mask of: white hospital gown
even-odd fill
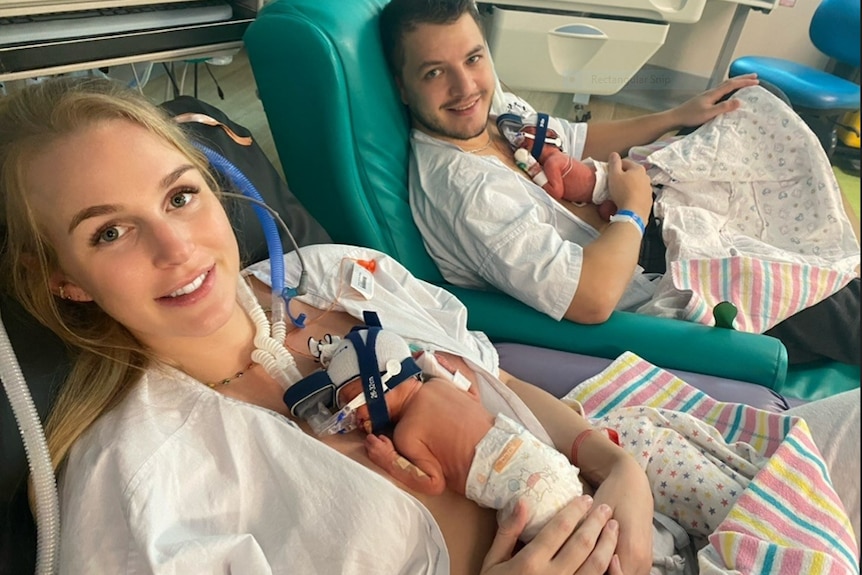
[[[336,574],[390,573],[440,575],[449,573],[448,553],[438,526],[424,506],[380,476],[303,433],[286,418],[270,410],[228,398],[174,369],[151,369],[120,404],[97,421],[72,447],[61,481],[61,573],[184,573],[219,572],[260,575],[271,573]],[[465,306],[447,292],[416,279],[402,266],[380,252],[349,246],[327,245],[303,248],[311,288],[302,299],[325,310],[332,306],[361,319],[363,310],[376,310],[384,325],[424,348],[461,354],[478,372],[482,399],[487,409],[506,414],[527,426],[541,440],[550,443],[550,438],[526,406],[497,377],[497,351],[482,333],[467,331]],[[344,257],[377,261],[373,301],[342,287],[338,269]],[[300,271],[295,255],[287,255],[288,285],[295,285]],[[254,265],[250,272],[268,281],[269,263]]]
[[[432,516],[420,503],[378,475],[305,434],[280,414],[226,397],[178,371],[153,369],[134,387],[120,405],[101,418],[73,445],[61,484],[61,518],[60,572],[65,574],[124,573],[226,573],[263,575],[272,573],[337,574],[387,573],[441,575],[448,573],[448,554],[441,534]],[[398,537],[380,535],[397,531]]]
[[[455,285],[480,289],[497,289],[556,319],[562,318],[577,290],[583,263],[583,248],[599,237],[599,233],[550,197],[542,188],[520,175],[495,157],[467,154],[454,145],[431,137],[414,129],[411,136],[412,153],[410,158],[409,191],[411,211],[426,248],[446,280]],[[632,279],[616,309],[633,310],[650,299],[655,289],[651,277],[643,274],[643,269],[636,265]],[[560,120],[565,149],[576,159],[581,158],[588,125]]]

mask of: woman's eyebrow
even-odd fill
[[[190,164],[186,164],[177,168],[168,174],[162,179],[159,186],[163,189],[170,187],[175,181],[187,171],[194,169],[194,167]]]
[[[67,232],[71,234],[73,230],[85,220],[93,217],[110,214],[118,211],[120,207],[115,204],[105,204],[88,207],[78,212],[72,219]],[[191,164],[185,164],[173,170],[162,179],[159,184],[161,190],[168,188],[187,171],[195,169]]]
[[[87,219],[94,217],[113,213],[119,210],[119,205],[104,204],[102,205],[91,206],[82,210],[75,214],[71,221],[68,230],[70,235],[77,226]]]

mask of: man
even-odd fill
[[[739,101],[725,98],[733,91],[759,83],[753,75],[734,78],[670,110],[620,121],[581,123],[557,122],[564,150],[575,158],[608,159],[608,191],[619,212],[610,223],[600,218],[596,206],[554,201],[515,164],[508,141],[500,134],[493,114],[527,106],[500,91],[473,0],[394,0],[383,9],[380,26],[387,59],[412,120],[410,180],[411,209],[428,250],[446,279],[453,284],[481,289],[492,286],[557,319],[589,324],[605,322],[614,310],[634,311],[655,293],[654,274],[645,274],[638,262],[643,234],[652,209],[652,189],[644,168],[619,156],[632,147],[649,143],[674,130],[697,126],[740,106]],[[859,279],[818,306],[817,323],[854,320],[839,330],[835,341],[824,342],[822,332],[813,338],[810,321],[780,323],[773,334],[784,342],[793,362],[826,357],[859,364]]]

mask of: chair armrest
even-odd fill
[[[835,361],[825,360],[806,364],[790,366],[785,382],[778,391],[787,397],[809,401],[823,398],[843,392],[858,388],[860,384],[860,366],[846,364]]]
[[[630,351],[656,365],[666,369],[683,370],[753,383],[780,390],[787,374],[787,353],[781,341],[768,336],[712,327],[685,321],[648,316],[625,312],[614,312],[607,322],[596,325],[586,325],[565,321],[557,321],[504,294],[460,288],[447,284],[442,286],[462,301],[469,310],[468,328],[486,333],[493,342],[513,342],[607,358],[615,358],[625,351]]]

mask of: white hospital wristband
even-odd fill
[[[629,222],[637,228],[642,236],[645,234],[645,226],[643,220],[635,212],[628,210],[620,210],[610,217],[609,220],[611,223],[620,222]]]

